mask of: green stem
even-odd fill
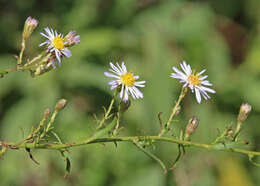
[[[116,123],[115,130],[116,132],[119,128],[120,116],[120,112],[117,112],[117,122]]]
[[[2,148],[0,152],[0,159],[2,157],[5,152],[6,152],[8,148],[7,148],[4,146],[2,146]],[[0,145],[2,145],[1,143]]]
[[[4,77],[4,75],[9,74],[7,73],[17,71],[17,67],[12,67],[14,68],[11,68],[0,71],[0,78]]]
[[[32,59],[32,60],[26,63],[23,67],[23,69],[31,69],[29,68],[33,67],[34,64],[43,57],[44,54],[42,54],[44,53],[40,54]]]
[[[163,128],[160,132],[159,136],[161,136],[168,132],[169,127],[175,115],[177,115],[178,111],[179,113],[180,105],[181,101],[182,101],[186,94],[188,89],[187,88],[187,87],[183,88],[182,88],[181,92],[177,101],[174,107],[173,108],[169,118],[167,122]]]
[[[241,131],[242,122],[237,121],[237,125],[234,136],[233,141],[237,141],[239,135]]]
[[[115,98],[117,94],[117,90],[115,90],[115,92],[109,106],[107,111],[106,111],[104,116],[102,120],[100,122],[97,128],[98,129],[102,128],[104,125],[106,120],[110,118],[109,117],[111,111],[113,107],[114,101],[115,103]]]
[[[42,144],[38,144],[26,143],[26,142],[18,144],[5,142],[0,142],[0,145],[3,145],[10,146],[15,149],[20,148],[41,149],[49,149],[56,150],[80,146],[97,143],[121,142],[131,142],[133,143],[137,141],[148,141],[146,140],[155,141],[160,141],[172,143],[179,144],[183,145],[187,147],[195,147],[210,150],[215,150],[233,152],[249,155],[260,156],[260,152],[253,151],[237,148],[231,148],[227,146],[223,145],[206,144],[188,141],[180,140],[172,138],[167,137],[151,136],[131,136],[127,137],[115,137],[95,138],[91,137],[83,141],[79,142],[75,142],[62,144],[48,143]]]
[[[21,63],[22,65],[22,60],[24,49],[25,48],[22,48],[18,59],[17,66],[12,68],[7,69],[0,71],[0,78],[5,77],[3,76],[9,73],[9,72],[13,72],[19,70],[28,70],[32,69],[33,66],[34,68],[36,64],[37,66],[37,63],[43,56],[43,54],[41,54],[37,56],[33,59],[24,65],[22,67]],[[42,63],[45,63],[48,59],[50,56],[50,54],[49,54],[44,58],[42,60],[43,62]],[[22,44],[22,46],[23,46],[25,47],[26,46]],[[38,64],[39,66],[41,63]]]
[[[135,146],[143,152],[148,156],[154,160],[159,163],[159,164],[162,168],[163,169],[165,174],[167,173],[167,169],[163,162],[157,157],[153,154],[144,148],[136,141],[135,143],[134,141]]]
[[[49,123],[48,123],[46,128],[40,136],[40,139],[44,138],[46,135],[52,128],[51,128],[53,124],[58,113],[58,110],[55,110],[52,115],[50,120]]]
[[[21,50],[17,64],[17,65],[21,65],[22,63],[23,54],[25,49],[25,41],[23,38],[21,45]]]
[[[32,138],[38,134],[43,127],[45,123],[45,122],[47,119],[48,118],[44,117],[43,118],[40,122],[38,126],[26,139],[28,140]]]

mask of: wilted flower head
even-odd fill
[[[199,124],[199,119],[197,117],[193,116],[189,121],[186,127],[184,140],[188,140],[188,141],[190,140],[190,136],[194,133]]]
[[[40,34],[47,38],[47,40],[39,45],[40,46],[47,45],[47,52],[55,54],[55,56],[57,59],[59,63],[60,66],[61,62],[61,58],[64,56],[68,58],[72,56],[71,52],[70,51],[67,47],[71,46],[80,42],[80,36],[75,34],[75,32],[71,33],[71,32],[66,36],[65,37],[61,34],[58,34],[56,30],[50,29],[47,26],[45,29],[46,34],[44,33],[42,33]],[[54,64],[53,64],[54,66],[56,65]]]
[[[190,65],[186,64],[185,60],[184,62],[180,64],[181,67],[184,72],[184,73],[175,67],[173,67],[174,73],[171,73],[171,77],[173,78],[180,79],[180,82],[185,84],[184,85],[183,87],[184,87],[188,86],[192,91],[193,93],[195,89],[195,91],[196,99],[199,104],[201,101],[201,94],[205,100],[209,99],[210,97],[207,92],[214,93],[215,93],[215,90],[212,89],[204,86],[212,86],[212,85],[208,80],[204,80],[209,76],[206,75],[202,76],[202,74],[206,71],[205,69],[198,73],[192,72]]]
[[[187,126],[186,127],[186,132],[185,133],[189,135],[193,134],[198,126],[199,124],[199,119],[197,117],[193,116],[189,121]]]
[[[117,62],[115,67],[110,61],[110,67],[112,67],[108,70],[111,72],[104,72],[105,76],[115,78],[115,80],[111,80],[108,84],[111,85],[111,90],[115,89],[116,88],[121,88],[120,93],[120,97],[125,103],[129,98],[129,92],[134,99],[143,98],[143,93],[136,87],[144,87],[145,81],[135,81],[140,78],[138,77],[140,76],[134,76],[133,73],[129,72],[128,73],[125,65],[123,61],[121,67],[120,66]]]
[[[250,105],[246,103],[241,105],[238,117],[239,122],[244,122],[247,118],[249,114],[250,113],[252,108],[251,105]]]
[[[76,32],[75,31],[71,31],[65,36],[65,40],[69,43],[66,44],[69,46],[74,46],[72,45],[76,44],[80,43],[80,35],[76,35]]]
[[[38,20],[35,19],[29,16],[26,20],[25,23],[23,33],[23,39],[25,40],[29,38],[34,30],[37,26],[38,24]]]

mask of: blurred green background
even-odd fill
[[[13,56],[19,53],[21,33],[25,19],[29,16],[37,18],[40,23],[30,40],[25,54],[31,58],[41,50],[38,45],[45,40],[39,33],[47,26],[65,34],[74,29],[81,35],[81,43],[72,48],[72,57],[63,61],[61,67],[32,80],[29,73],[17,72],[9,74],[1,80],[0,97],[0,140],[20,142],[29,132],[32,126],[37,124],[46,108],[53,108],[58,99],[64,98],[68,100],[68,106],[60,113],[55,124],[55,129],[65,143],[84,139],[91,134],[91,130],[95,125],[93,114],[97,113],[98,117],[102,117],[102,106],[108,106],[112,95],[107,84],[108,80],[103,74],[109,66],[109,62],[125,61],[128,68],[147,81],[146,87],[142,89],[144,93],[144,99],[132,102],[130,109],[124,115],[121,124],[124,128],[121,135],[157,135],[159,130],[157,114],[163,112],[162,118],[166,120],[170,110],[177,97],[181,87],[177,80],[169,78],[173,66],[178,66],[181,61],[186,60],[191,66],[199,71],[205,68],[217,93],[208,101],[197,104],[194,95],[190,94],[184,100],[182,113],[178,117],[175,124],[177,132],[180,127],[184,127],[189,119],[194,115],[200,119],[200,125],[192,139],[199,142],[212,142],[216,137],[219,130],[223,130],[227,125],[234,124],[241,103],[246,102],[252,105],[253,109],[241,137],[250,141],[249,149],[260,151],[260,94],[260,24],[260,0],[200,0],[194,1],[178,0],[48,0],[43,1],[31,0],[0,0],[0,69],[14,66],[16,62]],[[32,162],[24,150],[8,151],[0,162],[0,186],[7,186],[133,186],[247,186],[260,185],[260,169],[250,164],[246,156],[223,152],[210,152],[198,149],[189,149],[176,170],[164,175],[159,165],[134,147],[131,143],[120,143],[116,149],[113,144],[101,145],[90,145],[71,149],[70,155],[72,164],[71,174],[67,179],[63,179],[65,163],[57,151],[39,150],[33,152],[34,156],[40,163],[40,167]],[[176,144],[158,143],[155,148],[149,149],[170,166],[177,155]]]

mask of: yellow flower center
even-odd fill
[[[200,78],[199,75],[191,74],[190,76],[189,74],[188,81],[189,83],[195,86],[199,86],[201,83],[202,82],[198,79]]]
[[[52,41],[52,46],[53,44],[54,48],[59,49],[64,49],[65,48],[64,43],[64,39],[59,35],[55,37],[54,38]]]
[[[121,78],[120,76],[122,84],[132,87],[130,86],[133,86],[135,82],[135,78],[133,77],[132,73],[129,72],[123,75],[121,75]]]

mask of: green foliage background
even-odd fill
[[[190,117],[194,115],[200,119],[200,125],[192,139],[201,142],[212,142],[220,130],[231,124],[235,124],[237,114],[241,103],[246,102],[252,105],[253,111],[246,123],[242,138],[250,141],[249,148],[260,151],[260,115],[260,34],[259,30],[260,0],[217,0],[200,0],[195,1],[179,0],[50,0],[43,1],[30,0],[0,0],[0,68],[14,67],[16,61],[13,56],[19,53],[20,37],[25,19],[29,16],[37,18],[40,23],[30,40],[26,55],[33,56],[41,50],[38,46],[45,39],[39,34],[45,26],[51,27],[65,34],[74,29],[81,35],[81,43],[72,48],[73,57],[64,60],[61,67],[34,79],[27,73],[17,72],[9,74],[1,80],[0,97],[0,139],[6,141],[20,141],[40,119],[46,107],[53,108],[58,99],[64,98],[68,100],[68,106],[60,114],[55,124],[55,130],[65,142],[81,140],[89,136],[95,123],[93,113],[97,113],[98,117],[102,117],[102,106],[108,106],[112,95],[107,84],[108,80],[103,74],[109,66],[109,62],[126,62],[128,68],[148,82],[143,90],[145,99],[133,101],[131,107],[125,114],[122,121],[123,131],[120,135],[157,135],[159,130],[157,114],[163,112],[162,118],[166,120],[169,112],[179,94],[181,86],[177,80],[169,78],[173,66],[178,66],[181,61],[185,60],[198,71],[206,68],[209,79],[217,92],[209,101],[197,104],[194,95],[190,94],[184,100],[182,113],[176,118],[176,133],[185,126]],[[34,164],[23,150],[8,151],[0,162],[0,186],[54,186],[58,185],[93,186],[198,186],[232,185],[241,186],[260,185],[260,169],[250,164],[246,157],[236,154],[220,152],[210,152],[190,148],[177,169],[165,175],[157,163],[151,160],[131,144],[121,142],[116,149],[113,144],[101,145],[91,145],[71,149],[72,171],[68,179],[63,179],[65,163],[58,152],[45,150],[33,151],[34,157],[40,162],[40,166]],[[177,155],[176,146],[172,144],[158,143],[155,148],[150,149],[169,166]]]

